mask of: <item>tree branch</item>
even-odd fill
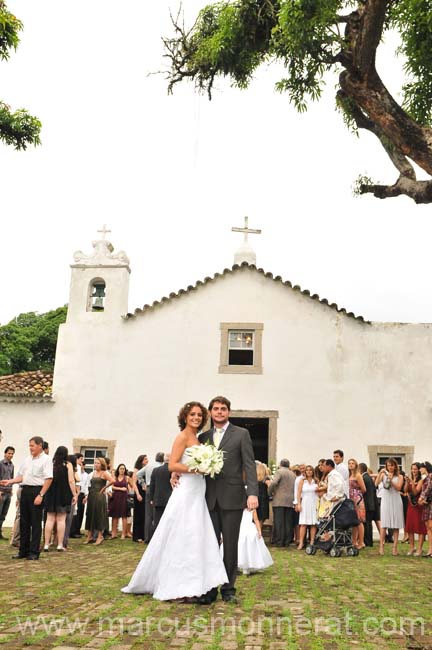
[[[376,50],[381,40],[386,14],[387,4],[387,0],[369,0],[366,7],[360,9],[360,27],[353,52],[353,61],[354,65],[362,76],[367,74],[375,65],[375,60]]]
[[[414,200],[416,204],[424,204],[432,202],[432,181],[413,181],[404,177],[400,177],[396,183],[390,186],[382,185],[378,185],[361,184],[359,190],[360,194],[372,193],[377,198],[384,199],[397,197],[401,195],[405,195]]]

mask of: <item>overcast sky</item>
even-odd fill
[[[263,229],[262,236],[251,236],[259,266],[370,320],[432,322],[431,260],[432,206],[417,206],[405,197],[380,201],[371,197],[354,198],[351,187],[360,172],[382,182],[392,182],[397,175],[374,137],[364,133],[358,139],[348,132],[334,106],[334,78],[330,80],[323,100],[301,116],[290,105],[287,96],[274,92],[274,84],[282,72],[277,66],[262,67],[248,91],[235,90],[225,81],[219,81],[212,101],[197,94],[191,84],[183,84],[169,97],[164,76],[148,74],[166,67],[161,36],[172,34],[168,8],[177,9],[178,0],[8,0],[8,6],[24,23],[21,45],[8,62],[0,63],[1,82],[0,97],[14,108],[24,107],[43,121],[42,146],[19,152],[0,144],[1,198],[0,319],[2,324],[23,311],[46,311],[67,303],[73,251],[91,252],[91,242],[104,222],[113,230],[110,238],[116,249],[125,249],[131,260],[130,311],[232,265],[242,235],[231,233],[231,226],[241,226],[246,214],[252,227]],[[394,42],[380,56],[381,73],[389,88],[397,97],[402,63],[394,59]],[[204,0],[183,0],[186,23],[191,24]]]

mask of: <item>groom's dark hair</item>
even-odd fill
[[[218,402],[223,404],[226,405],[229,411],[231,410],[231,403],[226,397],[222,396],[216,396],[211,400],[209,404],[208,409],[210,411],[215,403]]]

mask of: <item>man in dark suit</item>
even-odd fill
[[[377,496],[375,483],[369,474],[365,463],[359,463],[359,469],[362,475],[366,488],[366,492],[363,496],[365,502],[366,516],[366,521],[364,524],[364,542],[366,546],[371,547],[373,546],[373,521],[375,521],[378,531],[380,530],[380,522],[379,505]]]
[[[149,492],[150,505],[154,507],[154,527],[153,534],[156,529],[162,516],[172,492],[171,480],[171,474],[168,468],[169,454],[164,454],[164,462],[161,466],[157,467],[152,471]]]
[[[250,511],[258,507],[258,489],[256,467],[251,439],[248,430],[232,425],[229,421],[231,405],[229,400],[222,396],[217,396],[209,403],[209,412],[214,426],[200,435],[200,442],[213,444],[224,452],[224,464],[222,472],[213,479],[206,477],[206,499],[214,529],[219,543],[222,535],[224,554],[224,563],[229,582],[221,586],[222,599],[227,602],[236,602],[235,593],[235,583],[237,572],[238,539],[243,510],[247,506]],[[217,588],[211,590],[200,599],[201,604],[209,604],[217,598]]]

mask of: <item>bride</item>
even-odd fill
[[[121,590],[125,593],[143,594],[147,593],[159,600],[199,597],[218,585],[228,582],[227,576],[205,499],[206,481],[202,474],[192,473],[187,465],[185,451],[190,447],[200,444],[197,435],[205,425],[208,415],[206,408],[198,402],[189,402],[180,409],[178,421],[181,430],[175,439],[170,456],[169,470],[181,474],[180,481],[172,493],[159,524],[136,569],[128,585]]]

